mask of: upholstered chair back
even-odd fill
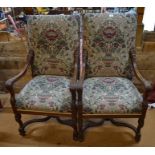
[[[71,75],[74,64],[74,56],[78,49],[79,45],[79,16],[77,15],[30,15],[32,16],[28,16],[28,27],[27,25],[28,33],[28,47],[34,51],[34,60],[32,66],[33,75],[50,75],[69,76]]]
[[[117,13],[89,14],[85,14],[83,19],[84,27],[83,29],[84,33],[84,52],[86,55],[87,68],[86,73],[88,77],[101,76],[115,76],[131,78],[132,74],[131,73],[131,65],[130,61],[129,52],[135,52],[135,41],[136,35],[137,21],[136,14],[130,12],[125,14],[123,13]]]

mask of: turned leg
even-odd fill
[[[0,101],[0,111],[3,110],[3,106],[1,102],[1,99]]]
[[[141,117],[138,119],[138,124],[135,137],[136,142],[139,142],[141,138],[141,130],[144,125],[144,121],[146,113],[146,111],[148,107],[148,105],[147,104],[143,104],[143,109]]]
[[[83,112],[82,114],[83,109],[82,104],[82,90],[79,90],[78,93],[78,132],[79,136],[78,134],[78,140],[82,142],[83,140],[84,142],[84,137],[83,122],[83,117],[82,116]]]
[[[145,117],[144,118],[143,116],[138,119],[138,124],[136,133],[135,138],[136,142],[139,142],[141,139],[141,130],[144,125],[144,121]]]
[[[84,133],[83,126],[83,122],[82,118],[79,118],[78,121],[78,130],[79,128],[78,133],[79,131],[78,135],[78,139],[80,142],[84,141]]]
[[[73,117],[72,119],[73,133],[73,140],[77,141],[78,139],[78,132],[77,125],[77,112],[74,114],[73,115],[76,115],[76,116]]]
[[[76,115],[73,119],[72,117],[73,130],[73,140],[77,141],[78,139],[78,135],[77,122],[77,113],[76,111]]]
[[[21,119],[21,114],[17,113],[15,115],[15,119],[17,123],[18,121],[19,126],[19,130],[18,130],[20,134],[20,135],[25,136],[25,132],[22,120]]]
[[[78,136],[77,121],[77,113],[76,98],[76,91],[74,90],[71,91],[72,95],[72,101],[71,105],[72,113],[72,120],[73,134],[73,140],[77,141],[78,140]]]
[[[144,118],[139,118],[138,121],[138,125],[135,137],[136,142],[139,142],[141,138],[141,129],[144,125]]]
[[[78,139],[78,135],[77,124],[72,123],[74,124],[73,130],[74,128],[73,133],[73,140],[77,141]]]

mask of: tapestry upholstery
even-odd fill
[[[67,78],[63,76],[42,75],[41,75],[39,76],[37,76],[30,81],[20,92],[17,96],[16,94],[16,107],[18,108],[32,110],[41,110],[65,112],[71,112],[71,94],[69,89],[70,79]]]
[[[57,75],[66,76],[71,75],[73,67],[74,59],[74,52],[78,51],[79,43],[79,15],[29,15],[28,18],[27,26],[28,32],[28,45],[29,49],[33,49],[35,53],[34,62],[32,66],[33,75]]]
[[[84,113],[105,113],[103,114],[110,113],[117,113],[121,114],[126,113],[140,113],[142,109],[142,103],[143,99],[141,95],[131,81],[125,78],[120,77],[92,77],[94,78],[89,78],[84,81],[83,92],[83,109]]]
[[[108,13],[98,14],[100,13],[86,14],[84,16],[84,22],[83,20],[84,26],[83,30],[84,32],[84,52],[86,53],[87,57],[87,75],[88,77],[107,76],[126,77],[131,79],[132,77],[132,70],[130,61],[129,52],[135,52],[135,42],[137,22],[136,14],[133,13],[135,12],[129,12],[127,13]]]

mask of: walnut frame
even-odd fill
[[[145,80],[138,70],[138,68],[136,64],[136,58],[135,60],[136,54],[132,52],[129,53],[134,73],[136,77],[143,85],[145,89],[143,97],[142,108],[142,109],[141,113],[125,114],[84,114],[83,111],[82,99],[83,85],[84,80],[87,78],[85,71],[87,69],[86,62],[86,58],[87,56],[85,52],[84,54],[82,50],[83,48],[83,43],[82,41],[80,46],[81,50],[81,56],[80,71],[79,80],[77,85],[78,99],[77,107],[78,111],[78,126],[79,138],[78,136],[79,141],[83,141],[84,139],[84,133],[87,128],[92,127],[98,126],[103,124],[105,120],[106,121],[111,121],[114,125],[127,127],[131,129],[135,132],[135,141],[138,142],[140,141],[141,137],[141,129],[144,125],[144,121],[146,113],[148,106],[147,100],[148,94],[149,91],[152,90],[152,85],[150,81]],[[135,127],[132,125],[131,124],[120,121],[117,121],[113,118],[138,118],[138,125],[139,126]],[[101,118],[101,121],[97,122],[88,121],[89,118]],[[143,8],[138,8],[137,11],[139,17],[139,9],[145,9]],[[81,40],[83,40],[83,36],[81,35]],[[81,30],[81,34],[83,33],[83,30]],[[85,119],[85,123],[84,121]]]

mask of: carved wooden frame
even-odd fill
[[[151,82],[148,81],[144,79],[138,70],[136,63],[135,55],[136,54],[131,52],[130,55],[131,60],[135,75],[138,80],[140,80],[143,85],[145,89],[143,97],[142,109],[141,113],[125,114],[84,114],[83,111],[82,99],[83,87],[83,83],[86,78],[85,70],[87,69],[86,62],[86,60],[87,54],[82,51],[83,47],[83,42],[81,41],[80,48],[80,56],[81,60],[80,65],[80,71],[79,80],[77,85],[78,99],[77,107],[78,111],[78,129],[79,135],[78,139],[81,141],[85,140],[84,139],[84,133],[87,128],[92,127],[98,126],[103,124],[105,120],[106,121],[111,121],[114,125],[127,127],[131,129],[135,132],[135,138],[136,142],[139,142],[141,137],[141,129],[144,125],[144,121],[148,105],[147,100],[148,93],[152,88]],[[138,126],[136,127],[128,123],[122,121],[118,121],[113,118],[138,118]],[[94,122],[89,120],[87,120],[91,118],[101,118],[101,120],[97,122]],[[83,39],[83,35],[81,35],[81,39],[82,41]],[[81,34],[83,34],[83,30],[81,30]],[[137,13],[139,13],[139,10],[137,10]],[[82,25],[81,23],[81,27],[83,27]]]
[[[10,102],[15,116],[15,120],[18,122],[19,126],[19,131],[20,135],[24,136],[25,134],[25,127],[30,124],[33,123],[37,122],[41,122],[49,120],[50,118],[54,118],[60,123],[68,125],[72,127],[73,129],[73,139],[76,140],[77,140],[78,135],[77,124],[77,115],[76,96],[76,85],[78,74],[78,58],[80,41],[79,39],[79,44],[77,49],[74,52],[74,59],[73,74],[70,81],[70,85],[69,88],[72,96],[71,111],[70,113],[64,112],[49,112],[34,110],[30,110],[20,109],[16,107],[15,102],[16,102],[15,97],[14,84],[23,77],[30,67],[32,66],[35,55],[34,56],[34,52],[31,48],[27,56],[27,62],[25,66],[21,72],[17,75],[10,79],[6,81],[5,85],[10,94]],[[21,114],[43,115],[47,117],[45,117],[40,119],[35,119],[27,121],[23,123],[21,119]],[[64,117],[69,119],[62,119],[59,117]],[[33,77],[33,72],[32,75]]]

